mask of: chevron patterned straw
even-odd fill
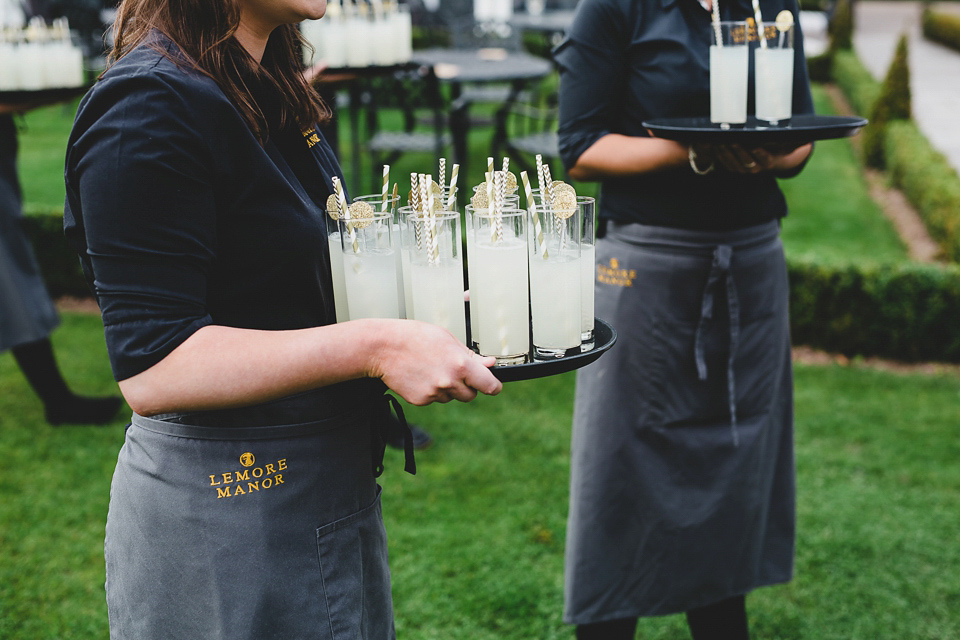
[[[759,0],[752,0],[752,4],[753,8],[757,31],[761,48],[767,48],[767,43],[764,34],[764,30],[761,13],[759,5]],[[715,3],[719,0],[713,0]]]
[[[446,176],[446,162],[445,158],[440,158],[439,161],[438,184],[441,194],[444,192]]]
[[[422,239],[420,226],[416,223],[415,218],[420,211],[420,195],[419,176],[415,173],[411,173],[411,197],[410,204],[414,215],[409,223],[414,225],[415,236],[418,250],[422,250]]]

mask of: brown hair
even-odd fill
[[[178,64],[184,64],[212,78],[234,104],[257,138],[264,143],[268,135],[268,126],[264,115],[243,79],[253,73],[273,87],[280,95],[281,115],[280,126],[307,126],[328,120],[331,113],[318,94],[304,79],[299,63],[299,52],[304,43],[296,25],[281,25],[270,35],[261,63],[257,63],[234,37],[240,21],[240,0],[123,0],[119,6],[114,26],[114,46],[109,59],[112,64],[146,41],[152,30],[163,33],[179,46],[184,55],[175,59],[166,49],[156,47],[166,56]]]

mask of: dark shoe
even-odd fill
[[[430,448],[433,444],[433,439],[426,431],[414,424],[409,425],[413,439],[413,448],[416,450],[424,450]],[[400,450],[404,450],[404,433],[398,422],[394,427],[392,424],[386,439],[386,444],[392,448]]]
[[[70,398],[60,402],[55,406],[46,407],[46,421],[55,426],[67,424],[74,425],[102,425],[112,422],[122,404],[122,400],[119,396],[97,397],[90,397],[74,395]]]

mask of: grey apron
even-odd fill
[[[578,373],[572,445],[571,491],[565,566],[565,621],[574,624],[681,612],[745,593],[758,586],[791,580],[795,529],[793,437],[793,399],[785,263],[776,220],[767,224],[726,233],[699,232],[631,224],[611,224],[597,247],[596,315],[609,321],[618,331],[619,341],[607,355]]]
[[[105,540],[106,586],[111,638],[127,640],[264,640],[268,639],[389,640],[395,639],[385,532],[381,516],[380,489],[375,479],[382,467],[383,446],[379,431],[385,401],[358,398],[352,409],[340,414],[329,409],[330,393],[309,392],[252,408],[151,418],[134,415],[120,454],[112,485]]]
[[[0,115],[0,352],[11,348],[47,337],[59,325],[59,317],[46,289],[30,245],[21,226],[21,193],[17,170],[17,136],[13,118],[8,115]]]

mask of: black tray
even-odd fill
[[[493,366],[491,370],[495,377],[502,382],[509,382],[533,379],[565,373],[585,366],[593,362],[613,346],[617,339],[617,334],[613,327],[600,319],[595,318],[594,339],[594,347],[590,350],[573,355],[551,360],[538,360],[522,364]]]
[[[0,91],[0,104],[11,105],[53,104],[68,101],[87,92],[92,85],[88,84],[80,87],[56,88],[39,90],[5,91]]]
[[[746,124],[740,127],[721,128],[719,124],[711,123],[709,117],[683,118],[660,118],[644,121],[642,125],[656,136],[688,144],[694,143],[709,144],[736,144],[754,147],[768,145],[799,146],[816,140],[835,139],[853,136],[867,124],[867,119],[856,116],[796,115],[785,125],[770,125],[749,115]]]

